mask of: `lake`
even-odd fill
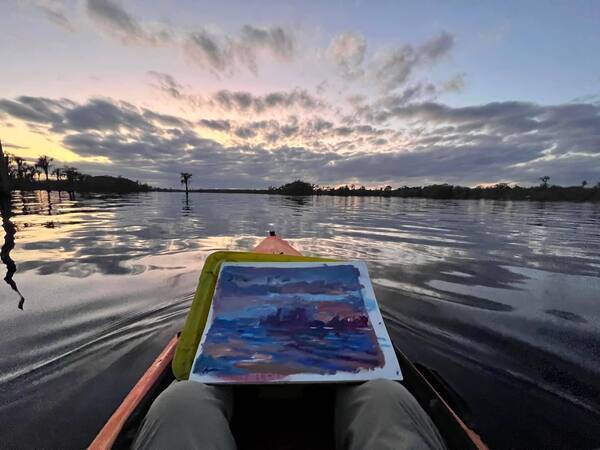
[[[316,197],[298,198],[245,194],[208,194],[144,193],[124,196],[76,195],[40,192],[14,193],[10,220],[5,214],[4,229],[10,233],[2,258],[5,262],[14,227],[15,246],[8,256],[17,265],[12,284],[0,282],[0,446],[15,448],[81,448],[89,442],[168,340],[183,324],[205,257],[215,250],[249,250],[273,228],[304,254],[366,261],[390,336],[409,357],[447,386],[453,404],[493,448],[590,448],[600,446],[600,204],[408,199],[376,197]]]

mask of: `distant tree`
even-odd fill
[[[392,186],[389,185],[385,186],[384,191],[384,192],[388,193],[392,191]]]
[[[582,188],[585,188],[588,183],[586,180],[583,180],[581,183]]]
[[[23,179],[26,175],[26,170],[27,164],[23,158],[15,156],[13,159],[16,165],[16,175],[17,179]]]
[[[62,170],[62,171],[66,178],[69,184],[74,184],[75,181],[79,179],[80,174],[77,168],[68,166],[65,166]]]
[[[63,173],[61,168],[58,168],[58,167],[53,170],[52,170],[51,174],[55,176],[57,181],[60,181],[61,178]]]
[[[548,181],[549,181],[551,177],[547,176],[543,176],[539,178],[542,182],[542,186],[543,188],[547,188],[548,186]]]
[[[312,195],[315,191],[316,186],[310,183],[300,180],[296,180],[296,181],[283,185],[276,189],[276,193],[287,195]]]
[[[15,179],[16,177],[16,168],[14,163],[15,159],[14,155],[6,153],[8,154],[5,155],[6,159],[7,171],[9,179]]]
[[[43,156],[40,156],[35,164],[35,166],[42,170],[44,172],[47,182],[48,178],[49,169],[53,160],[53,158],[51,158],[45,155],[41,155]]]
[[[38,181],[41,175],[41,172],[37,167],[36,165],[28,165],[28,164],[25,166],[26,170],[26,178],[31,179],[29,180],[34,180],[37,175]]]
[[[180,180],[181,184],[185,184],[185,189],[187,195],[188,192],[188,185],[189,181],[192,176],[192,174],[184,172],[183,172],[181,173],[180,174]]]

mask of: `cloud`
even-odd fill
[[[243,25],[241,35],[241,41],[246,50],[249,48],[255,50],[262,49],[266,50],[281,60],[287,61],[292,59],[295,55],[295,41],[294,37],[289,30],[284,29],[283,27],[261,28],[255,27],[251,25]]]
[[[455,44],[455,39],[453,35],[443,30],[441,33],[427,41],[419,48],[418,55],[419,59],[430,62],[434,62],[446,55],[451,51]]]
[[[11,116],[27,122],[31,122],[40,124],[59,123],[62,119],[62,115],[69,107],[75,104],[66,100],[56,100],[40,97],[21,96],[14,100],[10,100],[4,99],[0,100],[0,110]]]
[[[193,62],[207,69],[216,75],[230,75],[236,72],[241,68],[245,68],[254,73],[258,73],[258,60],[261,55],[265,55],[279,61],[289,62],[294,58],[296,52],[295,39],[292,32],[281,27],[261,28],[246,24],[242,27],[239,37],[220,32],[203,29],[186,33],[183,45],[184,51]]]
[[[448,92],[463,92],[465,85],[465,81],[466,73],[460,73],[443,82],[442,85],[442,90]]]
[[[325,104],[305,90],[297,89],[290,91],[273,92],[262,95],[254,95],[249,92],[243,91],[237,91],[221,90],[211,94],[207,103],[226,111],[230,111],[234,110],[243,112],[252,111],[258,113],[273,109],[292,108],[297,108],[310,111],[326,108]]]
[[[200,125],[208,128],[213,130],[225,132],[231,130],[231,125],[230,121],[226,120],[213,120],[203,119],[199,121]]]
[[[400,91],[396,91],[382,96],[378,98],[370,103],[366,103],[366,98],[361,96],[352,96],[348,98],[348,102],[352,105],[355,116],[374,122],[384,122],[390,118],[390,110],[413,103],[422,102],[431,102],[437,99],[441,95],[447,92],[460,92],[464,87],[464,74],[459,74],[437,85],[429,82],[421,81],[407,86]],[[355,117],[350,116],[347,120],[350,122],[356,121]]]
[[[234,134],[238,137],[246,139],[248,138],[252,138],[256,136],[256,132],[250,128],[249,128],[241,127],[243,128],[238,128],[234,130]]]
[[[344,78],[350,80],[357,78],[363,75],[362,64],[366,54],[367,46],[365,38],[361,35],[350,32],[345,33],[334,36],[327,50],[327,56],[335,65],[340,75]]]
[[[146,109],[141,109],[127,102],[120,102],[102,98],[93,98],[82,105],[67,99],[53,99],[38,97],[21,96],[14,100],[0,99],[0,110],[13,117],[34,125],[46,125],[50,131],[58,133],[79,132],[92,130],[101,132],[109,130],[126,130],[130,132],[148,131],[156,129],[156,124],[182,127],[190,125],[188,121],[177,117],[159,113]]]
[[[450,53],[455,44],[455,37],[448,32],[443,31],[416,47],[408,44],[387,50],[376,52],[369,62],[365,62],[367,51],[367,41],[362,35],[351,32],[342,33],[333,37],[326,51],[327,57],[334,65],[339,75],[344,79],[348,81],[360,79],[370,84],[375,83],[380,90],[391,91],[409,82],[417,69],[431,66]],[[457,77],[448,81],[447,90],[460,90],[462,86],[462,77]]]
[[[87,13],[90,18],[101,26],[105,28],[109,35],[118,38],[123,44],[148,44],[154,46],[164,45],[171,42],[172,38],[171,33],[161,25],[142,24],[132,15],[125,10],[120,4],[112,0],[86,0],[85,4]]]
[[[184,45],[184,49],[187,55],[196,63],[211,70],[214,74],[232,70],[235,63],[234,57],[235,55],[233,46],[230,40],[226,37],[219,37],[210,33],[205,30],[201,30],[192,33],[188,33]]]
[[[370,69],[370,76],[383,90],[392,90],[405,84],[411,77],[417,68],[430,66],[438,61],[452,50],[455,42],[453,35],[447,32],[443,32],[438,35],[430,39],[420,46],[416,48],[411,45],[405,45],[395,49],[386,52],[382,52],[372,61]]]
[[[4,149],[8,148],[20,150],[21,149],[28,149],[28,147],[18,145],[14,144],[4,141],[0,141],[2,146]]]
[[[270,110],[297,109],[308,111],[322,110],[328,107],[324,101],[314,96],[304,89],[295,89],[288,91],[279,91],[271,92],[261,95],[256,95],[246,91],[232,91],[223,89],[204,96],[188,93],[185,87],[169,74],[149,70],[148,74],[152,80],[151,85],[172,98],[186,103],[195,108],[214,108],[224,111],[253,112],[259,114]]]
[[[455,108],[434,101],[382,108],[394,128],[383,128],[370,123],[345,124],[319,117],[304,119],[293,116],[282,119],[239,121],[220,119],[202,119],[196,123],[123,102],[95,97],[81,104],[70,100],[23,96],[15,99],[0,99],[0,111],[14,119],[20,119],[34,127],[45,127],[58,135],[64,146],[82,157],[103,156],[111,161],[111,166],[94,166],[95,173],[121,174],[162,185],[177,184],[177,173],[184,170],[194,173],[206,186],[243,187],[263,187],[299,178],[319,183],[407,184],[447,182],[473,185],[484,182],[512,181],[527,184],[535,183],[540,175],[550,175],[555,182],[566,184],[600,179],[600,105],[587,103],[552,105],[542,105],[525,102],[499,102]],[[203,136],[197,125],[230,134],[236,144],[225,146]],[[251,95],[241,102],[251,108],[255,96]]]
[[[264,56],[280,62],[289,62],[295,58],[297,51],[296,37],[292,31],[282,26],[261,27],[249,24],[242,25],[237,34],[220,31],[213,27],[201,26],[195,30],[187,31],[169,28],[163,24],[140,20],[125,8],[119,0],[82,0],[88,17],[105,31],[106,35],[117,40],[126,45],[171,46],[182,49],[191,61],[216,75],[231,75],[243,68],[257,74],[260,59]],[[75,27],[69,17],[64,3],[60,0],[26,0],[34,7],[41,11],[52,22],[70,31],[74,31]]]
[[[171,97],[177,99],[181,99],[184,95],[183,93],[184,87],[178,82],[170,75],[165,73],[154,71],[148,71],[148,73],[155,82],[154,86],[158,89],[166,93]]]
[[[405,105],[412,102],[425,98],[432,98],[436,96],[438,92],[436,86],[431,83],[424,83],[420,82],[406,88],[400,94],[390,94],[379,99],[376,104],[379,106],[386,108],[392,108]]]
[[[68,15],[65,5],[61,0],[29,0],[28,3],[42,12],[49,21],[67,31],[75,31],[75,27]]]
[[[377,128],[370,125],[344,126],[337,126],[332,122],[319,117],[313,117],[309,119],[300,119],[296,116],[292,115],[284,119],[276,119],[253,121],[227,121],[234,128],[234,134],[237,138],[246,139],[270,149],[295,143],[302,142],[307,146],[316,151],[335,151],[355,148],[372,142],[368,138],[392,133],[394,131],[387,129]],[[376,145],[383,145],[381,141]]]
[[[146,109],[143,109],[142,115],[144,119],[158,123],[162,125],[173,127],[188,127],[192,125],[189,121],[181,118],[166,114],[157,113],[157,112]]]
[[[52,129],[56,131],[68,130],[75,131],[92,130],[102,131],[105,130],[116,130],[122,127],[130,129],[147,129],[153,126],[140,114],[138,110],[125,104],[120,104],[104,99],[93,99],[83,105],[79,105],[66,111],[61,124],[55,124]]]
[[[328,182],[356,178],[376,183],[391,180],[414,179],[425,179],[437,181],[464,182],[468,173],[469,180],[490,179],[494,172],[503,171],[506,175],[507,161],[516,162],[524,162],[535,156],[540,149],[530,148],[525,151],[520,148],[499,145],[484,147],[467,146],[461,147],[437,147],[410,152],[399,152],[364,154],[338,160],[328,168],[328,173],[321,176]]]

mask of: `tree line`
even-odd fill
[[[368,188],[354,184],[338,186],[321,186],[299,180],[276,187],[270,186],[267,191],[272,194],[291,195],[373,196],[394,197],[417,197],[437,199],[487,199],[510,200],[557,201],[600,201],[600,182],[591,188],[587,187],[588,183],[585,179],[579,186],[561,186],[548,184],[551,178],[547,175],[539,178],[541,183],[535,186],[525,187],[503,183],[487,186],[468,187],[448,184],[437,184],[413,187],[405,186],[395,188],[390,185],[374,188]]]
[[[13,190],[35,190],[39,189],[93,192],[126,192],[147,191],[152,190],[150,186],[123,177],[103,176],[94,176],[83,173],[73,166],[65,166],[59,167],[53,165],[54,159],[46,155],[39,156],[36,161],[32,163],[27,162],[24,158],[7,153],[4,158],[9,187]]]
[[[33,181],[41,181],[42,172],[45,176],[45,180],[49,182],[49,175],[53,175],[58,182],[63,179],[72,182],[85,175],[80,173],[77,168],[68,166],[60,167],[56,167],[51,170],[54,159],[45,155],[40,156],[35,163],[31,164],[27,162],[24,158],[8,154],[6,156],[8,162],[7,167],[9,179],[20,181],[24,180]]]
[[[404,186],[395,188],[390,185],[374,188],[367,188],[362,185],[321,186],[300,180],[296,180],[278,187],[271,186],[265,190],[249,189],[197,189],[198,192],[243,193],[263,193],[296,196],[309,195],[356,196],[412,197],[440,199],[485,199],[551,201],[600,201],[600,181],[590,188],[584,179],[579,186],[561,186],[549,184],[551,177],[541,176],[539,185],[525,187],[503,183],[487,186],[468,187],[444,183],[414,187]],[[24,158],[8,154],[4,157],[10,189],[30,190],[37,189],[97,192],[129,192],[158,190],[147,185],[123,177],[101,176],[93,176],[82,173],[74,166],[54,167],[52,158],[43,154],[33,163],[27,162]],[[192,177],[192,173],[180,172],[180,181],[185,187],[186,195],[189,191],[189,184]]]

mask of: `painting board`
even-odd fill
[[[217,384],[337,382],[349,382],[381,378],[400,380],[402,376],[398,362],[374,295],[366,265],[361,262],[298,262],[282,263],[265,262],[261,263],[224,263],[221,267],[207,322],[190,372],[190,380]]]

